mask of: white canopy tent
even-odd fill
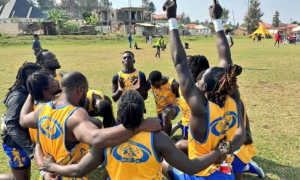
[[[300,31],[300,26],[299,26],[295,28],[293,28],[293,32],[295,32]]]

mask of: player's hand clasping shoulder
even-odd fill
[[[162,10],[167,11],[167,15],[168,19],[172,18],[176,18],[177,14],[176,16],[177,12],[177,5],[176,0],[170,1],[172,0],[168,0],[164,3],[163,8],[164,9]]]
[[[160,131],[162,128],[160,122],[160,120],[158,118],[154,117],[149,117],[147,118],[143,121],[139,127],[140,132],[141,131],[152,132]]]

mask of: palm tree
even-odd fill
[[[89,16],[91,17],[87,17],[86,20],[88,25],[92,25],[95,26],[96,25],[98,21],[97,18],[93,17],[95,16]]]
[[[47,19],[52,21],[53,22],[58,33],[60,36],[61,31],[64,26],[64,25],[68,20],[68,18],[66,16],[66,11],[61,9],[53,9],[50,11],[48,11],[48,15]]]

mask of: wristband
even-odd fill
[[[124,91],[124,87],[123,89],[120,85],[118,89],[118,90],[123,92]]]
[[[44,180],[44,177],[46,173],[45,171],[40,171],[40,178],[43,180]]]
[[[171,18],[168,20],[169,26],[169,31],[176,29],[178,29],[177,20],[176,18]]]
[[[221,19],[217,19],[213,21],[216,33],[217,32],[224,30],[223,28],[223,24]]]

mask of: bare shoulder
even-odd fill
[[[80,123],[84,121],[88,121],[88,117],[89,117],[85,109],[81,108],[78,108],[78,109],[73,112],[73,113],[69,118],[67,122],[67,126],[70,128],[74,127]]]

